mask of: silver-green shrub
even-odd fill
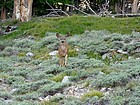
[[[27,38],[25,39],[20,39],[16,40],[14,47],[15,45],[15,47],[24,48],[31,48],[36,42],[33,40]]]

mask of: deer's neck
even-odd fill
[[[64,43],[60,43],[60,48],[63,50],[67,49],[68,45],[66,42]]]

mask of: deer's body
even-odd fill
[[[68,54],[68,42],[67,44],[66,39],[69,35],[69,34],[65,36],[61,36],[57,33],[56,35],[58,39],[59,37],[59,45],[58,52],[60,60],[59,61],[59,65],[62,66],[66,66],[67,62]]]

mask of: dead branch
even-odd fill
[[[68,14],[60,9],[54,9],[47,1],[47,0],[46,1],[46,2],[51,8],[52,11],[54,11],[50,13],[46,16],[48,16],[53,13],[57,14],[57,16],[61,16],[57,13],[60,12],[61,12],[68,16],[70,16]]]
[[[88,8],[96,15],[97,15],[95,11],[92,10],[92,9],[87,1],[88,0],[84,0],[84,1],[87,5]]]
[[[124,16],[128,17],[126,13],[122,10],[121,9],[120,7],[119,9],[123,14]]]
[[[54,12],[58,15],[59,15],[55,10],[47,1],[47,0],[46,1],[46,3],[50,6],[53,11]]]
[[[68,16],[70,16],[68,14],[60,9],[45,9],[48,10],[53,10],[53,12],[51,12],[46,16],[48,16],[52,14],[57,12],[57,17],[58,16],[60,16],[58,13],[59,12],[61,12]]]
[[[100,9],[99,16],[106,16],[110,15],[109,10],[108,12],[109,5],[109,1],[107,0],[106,1],[103,5],[102,3],[102,7],[99,6]]]
[[[73,5],[66,4],[67,6],[71,6],[72,7],[76,10],[84,14],[85,15],[90,15],[88,13],[84,12],[81,10],[77,8]]]

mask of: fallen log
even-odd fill
[[[112,17],[121,17],[119,18],[124,17],[140,17],[140,13],[136,14],[128,14],[124,13],[126,14],[111,14]]]

